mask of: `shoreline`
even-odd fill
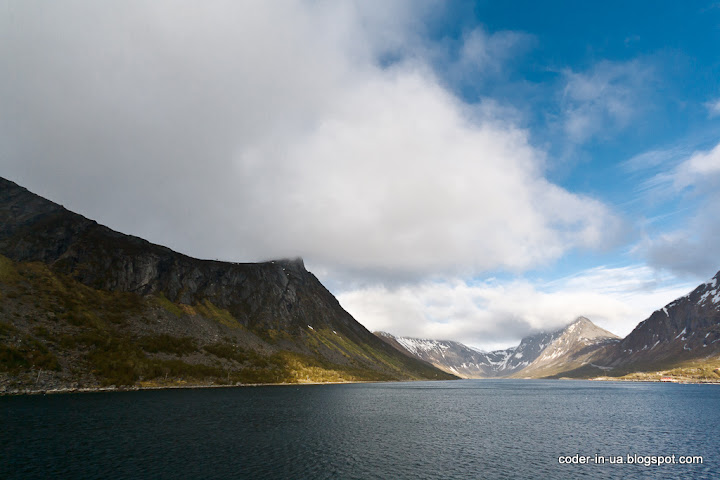
[[[310,382],[286,383],[271,383],[237,384],[230,385],[214,384],[160,385],[156,386],[142,386],[138,385],[118,387],[114,386],[102,387],[74,387],[47,389],[30,389],[7,391],[0,391],[0,396],[45,395],[77,394],[119,392],[149,391],[154,390],[187,390],[221,388],[239,388],[254,387],[277,386],[306,386],[329,385],[354,384],[379,383],[409,382],[416,381],[436,381],[434,380],[390,380],[386,381],[374,380],[369,380],[365,381],[359,380],[357,381]]]
[[[650,379],[628,379],[608,377],[599,377],[595,378],[585,379],[592,381],[607,381],[641,383],[655,383],[678,384],[697,384],[720,385],[720,381],[710,381],[686,379],[681,379],[670,381],[665,381]],[[578,379],[565,378],[561,378],[561,380],[576,380]]]
[[[321,382],[308,381],[295,383],[261,383],[228,385],[216,384],[197,384],[163,385],[144,386],[140,385],[117,387],[118,386],[99,387],[75,387],[44,389],[23,389],[8,391],[0,391],[0,397],[6,396],[79,394],[96,393],[144,391],[163,390],[188,390],[222,388],[237,388],[279,386],[308,386],[354,384],[395,383],[426,381],[445,381],[439,380],[422,379],[424,380],[369,380]],[[599,377],[587,379],[568,378],[552,379],[506,379],[510,380],[541,380],[574,381],[618,382],[629,383],[655,383],[711,385],[720,385],[720,381],[703,381],[681,380],[669,382],[662,382],[658,380],[644,379],[627,379],[607,377]],[[500,378],[490,380],[506,380]],[[474,380],[461,378],[460,380]]]

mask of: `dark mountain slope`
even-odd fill
[[[258,381],[271,381],[454,378],[424,363],[402,355],[359,325],[298,259],[242,264],[195,259],[132,236],[121,234],[52,203],[5,179],[0,179],[0,252],[3,272],[0,276],[2,307],[0,314],[0,370],[6,370],[4,384],[24,387],[41,366],[32,360],[34,347],[58,359],[58,368],[47,373],[58,386],[104,383],[119,380],[111,368],[97,369],[99,344],[110,344],[110,357],[131,372],[119,383],[131,384],[144,379],[157,379],[158,375],[146,373],[152,362],[181,361],[190,366],[214,366],[213,374],[192,376],[192,382],[219,381],[218,370],[226,380],[252,378]],[[162,379],[177,382],[183,376],[165,372]],[[86,344],[77,340],[88,336]],[[135,365],[126,358],[137,358]]]
[[[623,371],[669,366],[686,360],[716,357],[720,354],[720,271],[715,276],[686,295],[677,299],[656,311],[648,318],[637,325],[633,331],[617,345],[609,349],[594,362]]]

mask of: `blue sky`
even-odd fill
[[[0,79],[0,174],[106,225],[198,257],[246,262],[299,255],[363,325],[401,335],[456,339],[485,349],[515,344],[524,334],[562,326],[581,314],[623,336],[648,315],[720,270],[720,146],[720,4],[709,2],[308,2],[173,2],[161,1],[114,4],[81,1],[49,3],[0,1],[0,59],[11,74]]]
[[[711,119],[707,104],[717,100],[720,89],[720,60],[716,51],[720,40],[720,4],[693,2],[462,2],[453,4],[444,21],[433,22],[432,35],[439,43],[449,40],[457,44],[471,31],[480,28],[488,37],[512,33],[517,35],[516,44],[491,75],[468,76],[463,83],[450,81],[456,94],[470,103],[487,96],[518,109],[524,124],[532,131],[534,143],[546,146],[554,161],[549,165],[549,178],[570,189],[587,192],[619,206],[636,199],[636,184],[656,171],[631,171],[618,176],[618,167],[634,157],[651,151],[707,149],[715,145],[720,116]],[[562,128],[563,116],[574,107],[581,107],[582,100],[574,101],[568,90],[570,80],[576,76],[587,82],[586,88],[598,90],[589,93],[593,127],[575,139]],[[603,102],[622,102],[623,113],[613,114]],[[665,161],[680,161],[681,153]],[[442,62],[437,62],[438,72],[442,75]]]
[[[521,124],[530,131],[532,140],[548,152],[547,178],[564,188],[600,199],[631,225],[627,238],[603,252],[569,252],[551,266],[526,273],[546,278],[599,264],[620,265],[644,260],[634,247],[639,235],[656,235],[689,227],[688,221],[704,202],[703,194],[647,186],[656,176],[666,174],[696,151],[710,151],[720,140],[720,115],[717,104],[720,94],[720,58],[716,49],[720,42],[720,4],[713,2],[701,3],[671,2],[458,2],[450,4],[445,15],[428,21],[428,37],[445,46],[449,54],[434,63],[438,75],[444,75],[474,31],[480,30],[489,44],[497,37],[505,37],[499,62],[489,73],[473,72],[445,78],[454,93],[470,104],[490,98],[516,110]],[[695,279],[715,273],[718,256],[707,258],[706,267],[691,272],[675,269],[674,274]],[[568,123],[574,111],[589,123],[576,131]],[[585,88],[584,99],[573,95],[573,86]]]

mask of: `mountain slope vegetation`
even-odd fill
[[[353,319],[299,259],[242,264],[195,259],[135,237],[118,233],[50,202],[5,179],[0,179],[0,390],[9,391],[91,387],[107,385],[129,386],[432,379],[457,378],[401,353],[382,342]]]

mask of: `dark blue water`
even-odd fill
[[[720,478],[720,386],[556,381],[469,381],[271,387],[0,397],[0,478],[108,478],[141,479],[182,478],[402,479],[581,478]],[[703,464],[651,466],[608,463],[609,459],[628,455],[703,456]],[[591,464],[558,464],[558,456],[591,456]],[[594,463],[595,455],[606,457],[606,464]]]

